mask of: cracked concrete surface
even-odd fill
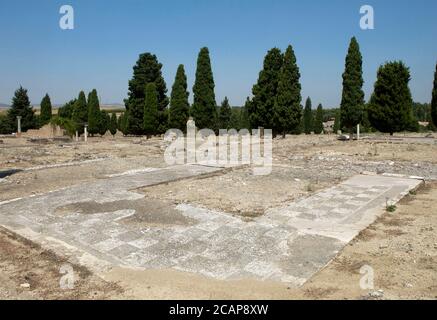
[[[247,222],[230,214],[201,208],[188,204],[174,205],[168,202],[147,199],[133,189],[205,174],[212,174],[224,169],[193,165],[185,165],[153,170],[139,171],[112,177],[36,196],[0,203],[0,224],[24,236],[48,246],[55,246],[57,250],[67,250],[76,259],[94,269],[106,266],[124,266],[151,269],[173,269],[200,274],[222,280],[251,278],[286,282],[296,286],[301,285],[326,264],[360,231],[373,222],[387,202],[394,203],[411,190],[419,185],[420,180],[398,177],[357,175],[338,185],[321,191],[309,197],[280,208],[270,209],[262,216]],[[101,262],[98,266],[90,266],[92,258]]]

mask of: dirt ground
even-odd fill
[[[401,202],[393,213],[387,213],[363,232],[340,253],[333,261],[299,289],[288,288],[285,284],[250,280],[242,281],[218,281],[196,275],[167,270],[137,270],[116,268],[106,274],[94,275],[81,266],[73,266],[80,276],[74,290],[63,290],[59,288],[60,268],[64,259],[0,228],[0,299],[117,299],[121,298],[150,299],[158,298],[203,299],[236,299],[240,298],[269,299],[437,299],[437,183],[431,182]],[[358,141],[345,142],[337,141],[333,135],[315,136],[302,135],[273,140],[273,170],[270,176],[252,176],[248,168],[232,170],[224,174],[195,180],[178,181],[139,190],[144,193],[149,202],[159,199],[174,203],[188,202],[249,217],[262,214],[265,210],[308,195],[322,188],[326,188],[362,171],[398,173],[425,177],[428,182],[437,179],[437,145],[435,139],[418,136],[398,137],[389,141],[384,137],[371,137]],[[0,202],[50,191],[134,170],[165,166],[162,156],[165,145],[159,137],[148,140],[140,138],[128,138],[118,137],[90,138],[88,144],[57,142],[31,143],[27,139],[5,138],[0,146]],[[374,269],[374,290],[362,290],[359,285],[362,265],[367,265]],[[138,208],[147,212],[143,204],[138,203]],[[87,212],[89,204],[84,203],[82,209]],[[7,170],[19,170],[12,175]]]
[[[84,267],[76,265],[72,265],[75,274],[74,289],[62,289],[60,283],[61,278],[63,275],[61,268],[67,261],[54,253],[43,249],[39,246],[16,235],[3,228],[0,228],[0,249],[1,253],[0,266],[0,299],[88,299],[104,299],[118,297],[123,291],[117,284],[107,282],[94,275]]]
[[[183,203],[190,203],[202,206],[211,209],[235,214],[250,218],[261,215],[268,209],[274,207],[278,207],[289,202],[308,195],[324,187],[330,186],[327,182],[321,182],[309,180],[302,180],[294,177],[291,169],[284,167],[275,167],[270,175],[264,176],[253,176],[251,168],[235,169],[227,173],[203,179],[192,179],[180,181],[142,189],[146,198],[159,199],[164,199],[172,201],[176,204]]]
[[[81,278],[76,282],[75,290],[63,290],[59,288],[60,266],[65,262],[62,258],[12,234],[4,229],[0,229],[0,246],[2,253],[0,263],[0,299],[198,299],[437,299],[437,204],[437,183],[430,183],[402,201],[393,213],[386,213],[356,238],[328,265],[302,287],[297,289],[290,288],[280,283],[249,280],[241,281],[219,281],[196,275],[169,270],[139,270],[116,268],[98,277],[79,266],[73,266]],[[374,269],[374,290],[360,288],[360,269],[364,264]],[[30,283],[30,288],[20,287],[25,283]]]

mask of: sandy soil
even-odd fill
[[[3,228],[0,228],[0,249],[1,253],[0,264],[0,299],[95,299],[101,299],[114,298],[122,294],[123,290],[117,284],[107,282],[94,275],[84,267],[70,264],[75,272],[74,289],[62,289],[60,285],[61,277],[65,274],[61,273],[61,267],[66,263],[65,259],[61,258],[54,253],[46,250],[10,232]]]
[[[165,199],[177,203],[191,203],[211,209],[227,212],[246,217],[253,217],[261,215],[269,208],[278,207],[291,201],[306,197],[319,190],[336,184],[356,174],[366,171],[381,173],[385,172],[419,176],[437,178],[437,146],[433,139],[417,137],[412,145],[412,137],[400,137],[387,141],[385,136],[366,140],[345,142],[336,140],[334,135],[301,135],[297,136],[289,136],[285,139],[273,139],[273,164],[272,173],[266,176],[254,176],[250,168],[233,170],[225,174],[203,179],[190,179],[142,189],[148,199]]]
[[[13,169],[23,170],[0,180],[0,201],[10,200],[15,198],[39,194],[97,179],[103,178],[109,175],[122,173],[134,169],[150,167],[161,167],[165,165],[162,159],[162,152],[159,138],[149,140],[119,137],[114,140],[112,137],[96,138],[90,138],[89,144],[80,143],[62,144],[28,144],[26,139],[6,139],[7,143],[0,147],[0,172]]]
[[[274,167],[271,174],[264,176],[254,176],[251,168],[235,169],[226,173],[202,179],[188,179],[143,189],[146,198],[170,200],[177,204],[182,203],[192,203],[206,208],[248,217],[255,217],[263,214],[267,209],[280,206],[284,204],[309,195],[320,189],[329,186],[328,181],[322,182],[310,179],[303,180],[296,177],[292,169],[285,167]]]

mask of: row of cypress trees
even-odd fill
[[[141,54],[133,69],[133,78],[129,81],[128,96],[125,100],[126,110],[119,121],[119,126],[123,133],[136,135],[143,134],[150,135],[164,133],[167,128],[174,128],[185,130],[187,120],[190,115],[194,118],[198,127],[216,128],[218,117],[214,89],[214,82],[208,48],[204,47],[200,50],[197,61],[196,78],[193,88],[194,98],[191,108],[188,101],[189,94],[187,90],[187,79],[183,64],[178,66],[174,83],[172,89],[170,99],[166,96],[167,88],[161,72],[162,64],[158,62],[156,55],[149,53]],[[170,108],[167,107],[170,102]]]
[[[193,93],[193,104],[190,108],[188,100],[187,79],[183,65],[179,65],[169,100],[166,94],[167,88],[161,72],[162,66],[155,55],[148,53],[141,54],[133,69],[133,76],[129,83],[128,97],[125,101],[126,112],[117,119],[114,113],[111,117],[100,109],[96,89],[90,92],[87,103],[84,92],[80,93],[78,99],[70,102],[58,111],[61,116],[72,120],[79,132],[83,132],[83,123],[88,122],[90,134],[104,134],[107,129],[120,130],[125,134],[145,134],[150,135],[162,133],[168,128],[177,128],[184,131],[188,117],[192,116],[199,128],[208,128],[216,130],[220,128],[255,128],[260,127],[271,128],[277,134],[311,132],[319,133],[323,131],[323,109],[320,103],[314,118],[311,109],[311,101],[308,97],[302,113],[300,74],[294,51],[290,44],[282,55],[281,49],[273,48],[267,52],[257,82],[252,88],[253,98],[247,98],[245,105],[237,112],[235,108],[231,108],[226,97],[218,109],[214,91],[215,86],[208,48],[204,47],[199,51]],[[418,125],[412,110],[413,101],[409,87],[410,75],[409,68],[401,61],[387,62],[378,69],[377,78],[370,101],[366,104],[364,100],[362,69],[362,57],[357,39],[352,37],[345,60],[342,96],[339,115],[336,119],[336,127],[352,131],[357,124],[365,122],[381,132],[393,133],[397,131],[417,129]],[[23,115],[23,130],[37,126],[25,89],[19,88],[15,94],[12,105],[4,121],[14,124],[16,115]],[[41,113],[39,121],[43,124],[50,121],[52,109],[50,99],[47,94],[41,102]],[[431,119],[437,125],[437,64],[436,66],[431,105]]]
[[[104,110],[100,110],[100,105],[97,90],[93,89],[88,95],[88,100],[83,90],[79,93],[78,98],[73,100],[66,104],[58,110],[58,116],[64,119],[71,120],[73,130],[78,131],[79,136],[83,133],[85,124],[88,124],[88,134],[93,135],[97,134],[104,135],[109,130],[113,136],[117,131],[117,117],[115,113],[110,114]]]
[[[166,95],[167,90],[161,71],[162,66],[154,55],[148,53],[142,54],[134,67],[133,77],[129,84],[129,95],[126,101],[126,112],[121,120],[122,132],[130,134],[151,134],[162,133],[169,127],[184,130],[188,117],[192,116],[199,128],[229,128],[230,124],[243,123],[249,128],[265,127],[273,129],[274,134],[323,132],[323,106],[319,104],[314,116],[311,110],[311,99],[307,99],[304,109],[301,105],[301,94],[300,73],[295,54],[290,44],[283,54],[277,47],[267,51],[257,82],[252,89],[253,99],[248,98],[238,115],[232,109],[226,96],[221,106],[217,109],[214,91],[215,87],[208,48],[202,48],[199,53],[193,91],[194,97],[192,107],[188,102],[187,79],[183,65],[179,65],[169,100]],[[391,133],[404,130],[416,130],[418,125],[412,111],[412,99],[409,87],[410,75],[409,70],[402,61],[389,62],[381,66],[378,71],[374,91],[367,105],[364,99],[362,68],[363,60],[357,39],[353,37],[350,42],[346,57],[340,110],[335,126],[352,132],[357,124],[364,124],[380,131]],[[435,87],[433,93],[434,120],[437,116]]]

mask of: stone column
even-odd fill
[[[88,133],[87,130],[88,125],[86,124],[85,123],[84,130],[84,141],[87,142]]]
[[[186,151],[187,163],[196,163],[196,134],[197,132],[195,122],[192,117],[189,117],[189,119],[187,122],[186,146]]]
[[[17,116],[17,136],[21,136],[21,121],[22,117],[21,116]]]
[[[360,124],[358,124],[357,127],[357,140],[361,139],[360,138]]]

